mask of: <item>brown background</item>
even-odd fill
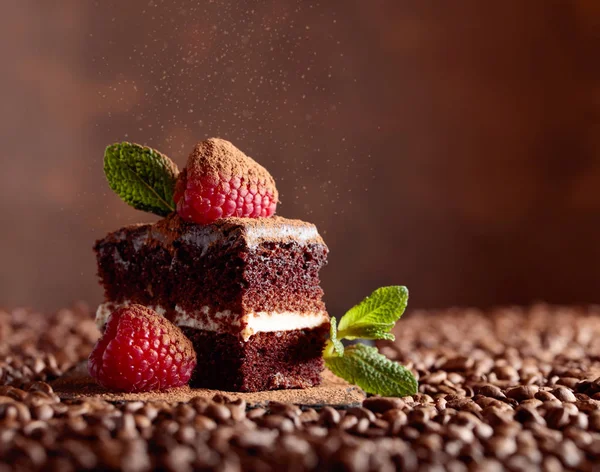
[[[102,172],[103,147],[123,138],[151,145],[168,153],[181,167],[194,142],[215,135],[229,139],[269,168],[278,183],[283,202],[278,213],[316,222],[331,248],[330,266],[322,273],[330,311],[337,314],[379,285],[401,283],[411,288],[411,307],[521,303],[542,299],[554,302],[600,302],[600,2],[532,0],[446,2],[390,0],[366,1],[152,1],[11,0],[4,2],[0,23],[0,51],[2,59],[0,125],[0,305],[29,305],[50,311],[77,298],[96,303],[101,298],[91,247],[95,239],[120,226],[153,218],[126,207],[107,187]]]

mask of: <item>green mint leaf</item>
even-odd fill
[[[394,340],[393,335],[389,333],[406,308],[408,300],[408,289],[403,286],[380,287],[356,306],[352,308],[342,317],[338,326],[338,338],[352,339],[383,339]]]
[[[358,326],[353,326],[341,332],[340,337],[352,340],[356,339],[387,340],[394,341],[395,337],[392,333],[388,332],[391,328],[374,325],[363,326],[357,325]]]
[[[336,325],[337,321],[335,318],[331,318],[330,323],[330,338],[325,348],[324,352],[324,356],[328,356],[334,353],[340,356],[344,354],[344,347],[340,340],[337,337],[337,332]]]
[[[176,180],[179,172],[177,166],[168,157],[153,149],[133,143],[124,142],[111,145],[106,148],[104,159],[104,171],[110,187],[128,204],[139,210],[151,212],[164,217],[175,210],[173,198]]]
[[[376,348],[360,344],[356,344],[345,348],[344,356],[337,356],[325,357],[325,364],[333,373],[351,383],[359,386],[367,393],[389,396],[401,397],[416,394],[418,390],[418,383],[411,371],[399,364],[390,360],[378,352]]]

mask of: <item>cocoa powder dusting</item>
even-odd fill
[[[273,178],[267,170],[253,159],[245,154],[230,142],[226,140],[218,138],[211,138],[196,144],[188,158],[187,165],[188,170],[193,168],[201,169],[203,174],[213,174],[228,177],[244,177],[248,179],[252,182],[261,182],[274,190],[274,197],[277,202],[278,194]],[[191,173],[187,171],[187,178],[192,179],[199,176],[199,173]]]
[[[357,387],[351,385],[326,370],[323,375],[323,382],[320,386],[304,389],[296,389],[246,393],[205,389],[201,388],[179,387],[157,392],[131,393],[111,392],[98,385],[87,373],[87,364],[83,362],[66,375],[56,381],[52,385],[58,396],[64,399],[96,398],[108,401],[152,401],[187,402],[198,397],[210,399],[217,395],[225,396],[232,401],[243,400],[250,406],[265,406],[271,401],[316,406],[330,405],[340,407],[346,407],[350,405],[359,405],[365,398],[364,393]]]

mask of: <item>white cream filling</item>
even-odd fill
[[[245,342],[254,334],[262,332],[288,331],[315,328],[325,323],[330,319],[325,311],[291,312],[251,312],[241,316],[234,314],[229,310],[213,313],[207,321],[198,319],[177,305],[175,309],[176,314],[173,321],[177,326],[209,331],[218,331],[222,329],[224,320],[230,319],[229,324],[233,326],[245,326],[240,333]],[[112,311],[129,303],[125,302],[118,304],[108,302],[99,305],[96,315],[96,323],[100,328],[105,324]],[[162,316],[167,312],[163,307],[149,307]],[[208,316],[210,308],[204,305],[198,311]]]
[[[234,326],[245,326],[240,333],[245,342],[254,334],[261,332],[290,331],[294,330],[315,328],[327,322],[329,318],[326,312],[322,311],[314,312],[254,312],[248,313],[240,317],[228,310],[214,313],[208,321],[203,321],[196,318],[180,308],[176,305],[175,310],[177,314],[173,320],[176,325],[183,326],[210,331],[217,331],[222,328],[222,324],[216,321],[231,318],[230,324]],[[199,311],[207,314],[209,311],[209,306],[203,306]]]

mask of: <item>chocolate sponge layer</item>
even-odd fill
[[[320,374],[323,369],[322,352],[330,326],[326,323],[318,328],[303,330],[284,331],[254,334],[247,342],[241,342],[239,337],[231,334],[183,328],[184,333],[191,339],[198,357],[198,366],[191,382],[191,386],[230,391],[252,392],[268,390],[311,387],[319,384],[321,380]]]
[[[167,317],[172,317],[176,306],[190,314],[201,307],[209,307],[213,312],[229,310],[233,313],[294,311],[298,312],[325,311],[318,273],[326,262],[328,250],[312,224],[277,217],[256,219],[230,218],[211,225],[198,225],[185,222],[174,214],[152,225],[141,225],[126,227],[110,234],[95,244],[99,274],[107,302],[127,302],[163,307]]]

